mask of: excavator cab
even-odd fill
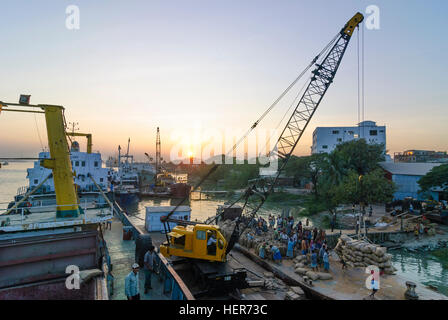
[[[196,224],[198,225],[178,226],[174,227],[168,235],[169,237],[169,241],[165,241],[160,247],[160,252],[166,257],[173,256],[220,262],[226,262],[226,254],[227,242],[220,231],[219,226],[202,224]]]

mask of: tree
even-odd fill
[[[368,144],[365,139],[357,139],[337,145],[336,149],[332,152],[332,156],[336,158],[342,168],[347,171],[350,170],[355,170],[360,175],[364,175],[379,167],[378,163],[385,160],[384,144]]]
[[[321,172],[327,154],[314,154],[310,156],[298,157],[293,156],[289,161],[285,168],[285,174],[289,176],[293,176],[295,183],[302,184],[306,182],[311,182],[313,186],[313,193],[317,198],[317,190],[318,178]]]
[[[396,188],[394,182],[387,180],[384,176],[384,172],[380,169],[376,169],[360,177],[357,172],[353,170],[346,176],[338,187],[337,200],[343,203],[362,203],[366,204],[371,203],[381,203],[390,202],[393,198],[393,194]]]
[[[423,192],[429,191],[432,187],[441,187],[444,191],[448,191],[448,164],[442,164],[444,165],[437,166],[433,168],[424,176],[418,181],[418,183]]]

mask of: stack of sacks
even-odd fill
[[[396,270],[391,263],[391,259],[392,255],[387,253],[387,249],[383,247],[360,240],[355,240],[343,234],[339,239],[337,244],[334,250],[339,256],[343,258],[348,267],[366,267],[371,265],[375,265],[383,269],[386,274],[393,274]]]
[[[330,280],[334,277],[329,273],[323,272],[317,272],[311,271],[311,270],[308,265],[309,265],[309,261],[307,261],[307,256],[303,255],[298,255],[293,260],[295,264],[294,266],[295,272],[296,273],[302,276],[306,276],[314,281],[317,280]]]
[[[253,249],[257,255],[261,246],[266,242],[266,253],[265,257],[270,260],[273,260],[273,255],[270,249],[270,245],[277,246],[279,249],[282,257],[285,257],[287,249],[287,245],[286,244],[276,240],[272,240],[268,237],[266,235],[262,236],[256,236],[251,230],[247,229],[242,234],[239,239],[239,244],[249,249]],[[248,236],[249,232],[253,237],[253,239],[249,239]]]

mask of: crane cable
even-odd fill
[[[361,58],[361,62],[362,82],[362,121],[366,120],[365,119],[365,85],[364,87],[365,79],[364,66],[365,62],[364,51],[365,53],[364,46],[364,42],[365,32],[364,28],[361,28],[361,41],[362,39],[361,50],[362,54]]]
[[[365,120],[365,95],[364,78],[365,80],[364,71],[364,29],[359,30],[359,26],[358,24],[357,41],[357,78],[358,84],[357,82],[358,99],[357,104],[358,102],[358,125]],[[359,131],[359,136],[361,139],[361,131]],[[362,129],[362,133],[364,133],[364,129]],[[360,42],[360,36],[361,38],[361,45]]]
[[[233,146],[225,155],[225,159],[229,155],[233,153],[237,148],[258,125],[268,114],[303,76],[318,60],[340,37],[340,33],[337,33],[333,39],[320,51],[310,63],[299,75],[282,93],[263,113],[253,124],[246,132]],[[166,236],[170,229],[169,224],[165,223],[168,219],[189,197],[184,197],[168,214],[165,218],[164,229]],[[193,188],[191,191],[192,192],[196,191],[199,187],[219,166],[215,164],[201,179]],[[65,116],[64,119],[65,122]]]

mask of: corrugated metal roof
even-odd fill
[[[383,169],[391,173],[391,174],[400,175],[425,176],[432,168],[442,165],[442,163],[403,163],[385,162],[381,162],[380,165]]]

